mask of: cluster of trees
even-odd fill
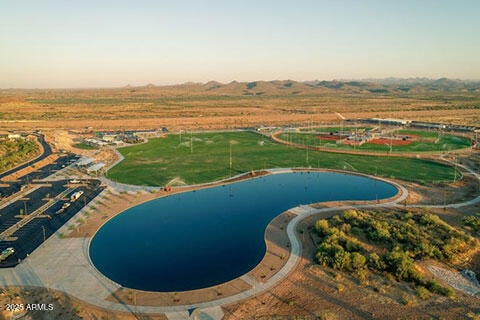
[[[38,146],[34,140],[6,140],[4,141],[0,141],[0,172],[5,171],[19,164],[20,163],[30,159],[37,155],[39,150]]]
[[[398,213],[383,212],[379,213],[353,210],[349,210],[328,219],[317,220],[314,227],[321,240],[317,248],[316,258],[318,263],[338,270],[351,272],[362,281],[366,280],[370,271],[393,275],[398,280],[404,280],[426,288],[432,292],[448,295],[453,293],[451,289],[443,287],[433,280],[425,280],[415,267],[415,260],[430,258],[442,261],[454,261],[458,255],[470,249],[475,243],[473,239],[461,231],[455,229],[443,221],[437,215],[402,212]]]
[[[463,220],[463,224],[473,231],[475,233],[478,235],[480,235],[480,213],[478,213],[474,216],[467,216],[462,219]]]

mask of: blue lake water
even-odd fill
[[[108,221],[96,234],[90,244],[90,257],[96,268],[107,277],[125,287],[143,290],[168,292],[198,289],[226,282],[242,275],[253,269],[262,259],[266,251],[264,236],[266,227],[271,220],[283,212],[298,205],[324,201],[347,200],[371,200],[387,198],[397,194],[397,188],[385,182],[360,176],[328,172],[303,172],[270,175],[226,185],[177,194],[153,200],[129,209]]]

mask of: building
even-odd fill
[[[115,135],[103,135],[102,140],[105,142],[109,143],[113,143],[115,140],[116,142],[117,136]]]
[[[84,167],[93,163],[94,159],[92,158],[87,157],[83,157],[79,159],[76,164],[77,167]]]
[[[96,147],[102,147],[108,145],[106,142],[98,140],[99,139],[90,138],[86,138],[88,139],[84,139],[84,142],[89,145]]]
[[[22,138],[20,134],[8,134],[7,138],[11,140],[18,140]]]
[[[443,130],[447,129],[447,125],[439,123],[420,122],[416,121],[412,121],[410,124],[410,127],[424,129]]]
[[[106,164],[99,162],[101,163],[97,163],[93,165],[92,165],[86,169],[87,174],[96,173],[98,173],[105,165]]]

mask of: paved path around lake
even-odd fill
[[[297,216],[287,225],[287,233],[291,243],[291,253],[285,265],[275,275],[265,282],[254,282],[252,288],[238,294],[207,302],[178,306],[133,306],[104,300],[121,287],[97,271],[89,259],[88,248],[91,238],[60,238],[56,236],[52,236],[19,265],[12,269],[0,269],[0,285],[7,286],[32,286],[45,287],[63,291],[91,304],[110,310],[131,312],[150,313],[166,313],[177,319],[181,316],[187,315],[187,311],[196,308],[210,310],[221,305],[234,303],[251,297],[272,288],[283,280],[294,268],[297,263],[301,253],[301,246],[295,234],[295,229],[298,222],[305,218],[314,214],[350,208],[368,208],[393,204],[404,200],[408,193],[406,189],[399,185],[395,184],[400,189],[400,196],[388,203],[335,207],[336,208],[315,209],[308,205],[298,207],[288,210]],[[288,168],[287,170],[273,170],[274,173],[291,172]],[[68,232],[64,229],[68,223],[56,233]],[[246,283],[253,283],[247,279]]]

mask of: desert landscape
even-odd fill
[[[114,310],[87,302],[75,294],[52,288],[7,286],[1,296],[5,304],[15,301],[22,305],[39,301],[54,305],[54,312],[31,311],[26,314],[35,319],[66,318],[128,319],[132,318],[169,319],[176,317],[169,311],[161,312],[165,306],[200,305],[253,291],[253,296],[212,309],[198,309],[197,314],[219,319],[286,319],[292,316],[305,319],[384,318],[418,317],[477,318],[475,285],[459,274],[457,270],[471,270],[478,275],[478,177],[474,176],[480,166],[474,122],[468,112],[476,115],[478,88],[470,86],[469,93],[474,98],[466,104],[454,95],[473,84],[442,80],[452,85],[431,97],[432,83],[411,85],[412,93],[399,90],[398,85],[364,82],[353,85],[335,81],[336,89],[290,82],[268,82],[271,92],[260,95],[247,95],[249,83],[237,84],[244,91],[226,91],[232,84],[225,85],[193,84],[171,87],[148,87],[93,90],[3,90],[2,107],[8,120],[1,121],[4,132],[41,132],[54,153],[32,166],[20,169],[2,180],[11,183],[61,159],[61,152],[77,155],[90,166],[95,163],[107,164],[95,176],[105,176],[105,191],[89,202],[58,230],[53,232],[51,241],[60,243],[68,239],[91,239],[108,222],[126,210],[156,199],[264,176],[274,167],[305,167],[307,171],[329,168],[386,177],[405,187],[407,193],[392,206],[390,200],[367,202],[322,202],[310,206],[320,212],[300,221],[295,230],[301,242],[301,255],[288,275],[269,289],[255,289],[255,284],[267,284],[274,275],[286,268],[291,257],[290,242],[286,230],[294,215],[289,210],[270,222],[265,234],[267,250],[261,262],[245,276],[213,287],[181,292],[156,292],[119,287],[110,291],[105,302],[133,307],[129,312]],[[430,256],[416,257],[406,251],[419,280],[399,277],[393,269],[375,270],[371,265],[372,250],[389,261],[383,247],[365,235],[351,241],[362,248],[355,253],[364,267],[344,267],[319,261],[318,250],[322,237],[317,225],[319,220],[328,221],[351,211],[337,207],[353,208],[371,205],[377,209],[375,217],[393,215],[391,222],[403,215],[438,217],[435,222],[466,237],[454,252],[448,261]],[[386,102],[399,106],[394,116],[424,123],[441,124],[468,131],[404,129],[388,124],[353,124],[348,119],[359,120],[383,116]],[[84,167],[71,165],[61,170],[61,176],[85,182],[93,176]],[[131,137],[131,131],[135,136],[134,143],[120,141],[121,147],[115,146],[110,137]],[[440,117],[423,117],[436,103]],[[291,93],[292,86],[310,93]],[[444,244],[425,244],[443,250]],[[12,106],[22,112],[8,113]],[[347,138],[364,143],[349,144]],[[455,117],[462,109],[462,121]],[[82,110],[74,121],[75,110]],[[336,107],[324,106],[326,100]],[[375,214],[359,210],[359,214]],[[98,108],[106,110],[99,115]]]
[[[337,113],[346,118],[398,118],[468,125],[477,125],[480,121],[478,111],[480,100],[479,84],[446,79],[430,80],[414,79],[406,82],[400,81],[390,84],[379,82],[343,81],[319,81],[309,82],[283,81],[233,82],[226,84],[211,82],[203,84],[187,84],[172,86],[161,86],[127,87],[115,89],[10,90],[6,89],[0,90],[0,107],[3,128],[39,129],[54,128],[110,130],[147,129],[165,127],[174,130],[229,129],[251,127],[285,125],[306,126],[314,124],[341,123]]]
[[[161,1],[44,1],[6,1],[0,5],[0,320],[110,320],[282,320],[453,319],[480,320],[480,46],[478,40],[480,3],[473,1],[308,1]]]

